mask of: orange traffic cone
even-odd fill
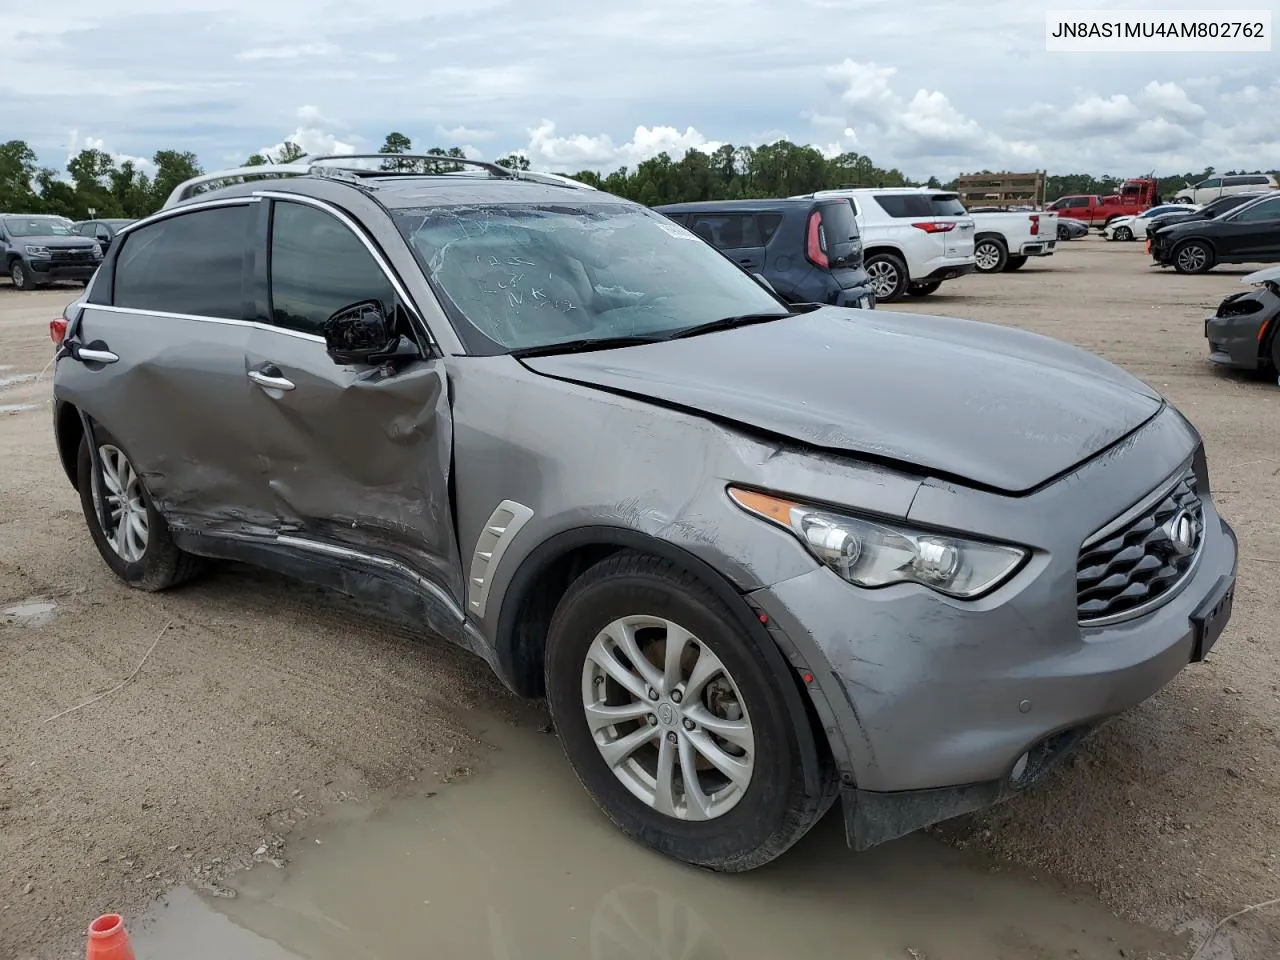
[[[131,947],[122,916],[113,913],[100,916],[89,925],[86,960],[136,960]]]

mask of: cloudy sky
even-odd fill
[[[26,138],[46,165],[62,167],[69,153],[89,144],[121,156],[145,157],[162,148],[193,149],[207,169],[229,166],[289,138],[310,152],[375,151],[389,130],[405,132],[418,148],[459,145],[486,159],[524,150],[536,169],[614,169],[666,150],[680,156],[688,146],[765,143],[783,136],[831,151],[855,150],[920,178],[988,167],[1134,175],[1153,169],[1166,174],[1204,168],[1274,168],[1280,161],[1280,52],[1247,54],[1051,54],[1044,51],[1044,4],[1026,0],[949,0],[645,0],[627,5],[585,0],[360,0],[61,0],[7,9],[0,38],[0,139]],[[1076,0],[1051,7],[1204,8],[1205,3]],[[1252,7],[1275,10],[1277,0],[1250,0]]]

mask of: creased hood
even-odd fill
[[[877,458],[1012,493],[1027,491],[1083,462],[1143,424],[1161,410],[1163,399],[1140,381],[1098,357],[1055,340],[1012,328],[951,318],[823,308],[801,316],[689,338],[610,350],[529,358],[521,362],[543,375],[627,394],[730,421],[822,449]]]

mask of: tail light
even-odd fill
[[[806,256],[809,261],[820,268],[828,269],[830,262],[826,253],[823,249],[820,212],[815,211],[810,214],[807,227]]]
[[[1270,317],[1260,325],[1257,335],[1257,342],[1260,346],[1263,344],[1274,317]]]
[[[61,346],[66,336],[68,321],[63,318],[59,318],[49,321],[49,327],[50,336],[55,346]]]
[[[1030,215],[1031,227],[1030,232],[1032,236],[1038,236],[1040,229],[1040,215]]]
[[[929,221],[927,222],[917,222],[912,224],[912,226],[927,233],[945,233],[955,229],[956,225],[954,221],[949,222],[943,221]]]

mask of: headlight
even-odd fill
[[[732,487],[728,491],[733,500],[745,510],[791,530],[819,561],[850,583],[866,588],[877,588],[904,582],[916,583],[955,598],[972,599],[988,592],[1009,579],[1027,558],[1029,552],[1016,546],[987,543],[834,513],[765,494]]]
[[[31,257],[44,258],[49,258],[51,255],[48,247],[36,245],[25,245],[26,254]]]
[[[94,242],[92,249],[94,258],[102,258],[103,254],[103,250],[101,245],[99,242]]]

